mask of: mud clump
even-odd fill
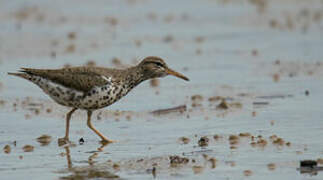
[[[11,149],[10,145],[5,145],[3,149],[4,153],[9,154],[10,154],[11,150]]]
[[[48,145],[51,141],[51,136],[47,135],[42,135],[36,139],[38,143],[39,142],[42,146]]]
[[[118,171],[119,169],[120,171],[120,165],[116,163],[113,164],[113,169]]]
[[[272,171],[276,169],[276,165],[273,163],[269,163],[268,165],[267,163],[267,168]]]
[[[24,152],[30,152],[34,151],[34,146],[30,145],[26,145],[22,148]]]
[[[265,147],[267,145],[267,141],[264,139],[260,138],[257,142],[257,145],[261,147]]]
[[[246,176],[250,176],[254,173],[250,170],[246,170],[242,172],[244,173],[243,174]]]
[[[221,136],[216,134],[216,135],[213,136],[214,140],[219,140],[223,137]]]
[[[192,107],[201,107],[202,106],[203,96],[201,95],[195,95],[191,96],[192,103]]]
[[[179,165],[185,164],[189,163],[189,159],[184,157],[176,156],[169,156],[170,164],[171,167],[177,167]]]
[[[210,102],[215,102],[220,100],[223,99],[222,97],[218,96],[212,96],[214,97],[209,97],[208,100]]]
[[[242,137],[251,137],[251,134],[247,132],[243,133],[239,133],[239,136]]]
[[[180,143],[183,144],[188,144],[190,141],[190,139],[186,137],[180,137],[179,140]]]
[[[229,137],[229,141],[230,145],[235,145],[239,143],[239,136],[235,135],[230,135]]]
[[[272,143],[276,145],[283,146],[285,143],[283,139],[282,138],[279,138],[275,139]]]
[[[216,109],[220,110],[224,110],[229,109],[229,105],[227,103],[223,98],[221,102],[221,103],[216,106]]]
[[[209,142],[209,138],[205,136],[204,136],[200,138],[198,142],[198,144],[201,148],[202,147],[208,146]]]
[[[76,39],[76,32],[69,32],[67,36],[68,38],[68,39],[72,40]]]
[[[191,95],[191,100],[194,101],[202,101],[203,100],[203,96],[201,95],[193,95],[192,97]]]

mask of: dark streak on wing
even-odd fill
[[[102,78],[102,75],[90,69],[86,69],[83,67],[73,67],[75,68],[53,69],[38,69],[22,68],[22,72],[29,74],[36,75],[50,80],[54,82],[62,85],[66,87],[85,92],[87,92],[93,88],[95,86],[101,86],[105,85],[108,81],[106,79]]]

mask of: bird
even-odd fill
[[[111,143],[115,141],[109,139],[96,129],[91,122],[91,118],[93,111],[106,107],[113,104],[126,95],[135,87],[145,80],[156,78],[161,78],[170,75],[189,81],[187,77],[182,74],[171,69],[168,66],[162,58],[154,56],[148,56],[139,63],[137,65],[122,69],[107,68],[105,67],[87,66],[67,67],[59,69],[44,69],[22,68],[17,72],[13,73],[8,71],[8,75],[18,76],[19,77],[30,81],[38,86],[53,100],[57,103],[64,106],[70,107],[71,109],[66,115],[66,123],[65,136],[62,138],[58,138],[58,144],[63,145],[69,143],[69,133],[70,121],[73,113],[78,109],[87,111],[87,126],[100,137],[102,143]]]

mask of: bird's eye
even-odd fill
[[[163,67],[163,64],[159,62],[155,62],[156,65],[160,67]]]

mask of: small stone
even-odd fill
[[[190,141],[190,139],[186,137],[180,137],[179,140],[182,144],[188,144]]]
[[[267,145],[267,141],[264,139],[260,139],[257,141],[257,145],[261,147],[265,147]]]
[[[273,163],[269,163],[268,165],[267,163],[267,168],[272,171],[276,169],[276,165]]]
[[[229,140],[230,145],[237,145],[239,142],[239,136],[235,135],[230,135]]]
[[[85,139],[81,138],[79,140],[79,144],[82,145],[83,145],[85,141],[83,140]]]
[[[51,141],[51,136],[47,135],[43,135],[39,137],[38,136],[37,141],[43,146],[48,145]]]
[[[170,162],[171,167],[176,167],[181,164],[187,164],[189,161],[189,159],[184,157],[176,156],[169,156]]]
[[[217,101],[222,100],[222,97],[218,96],[212,96],[214,97],[209,97],[208,100],[209,102],[213,102]]]
[[[208,146],[209,140],[209,138],[205,136],[204,136],[200,138],[198,142],[198,145],[202,147],[207,146]]]
[[[203,100],[203,96],[201,95],[193,95],[192,97],[191,95],[191,100],[194,101],[202,101]]]
[[[120,170],[120,165],[116,163],[113,164],[113,169],[118,170]]]
[[[6,154],[10,154],[11,150],[11,149],[10,145],[5,145],[5,148],[4,146],[3,150]]]
[[[218,140],[222,138],[221,136],[216,134],[217,135],[215,135],[212,137],[216,140]]]
[[[252,175],[252,171],[250,170],[246,170],[243,172],[245,176],[251,176]]]
[[[220,104],[216,106],[216,109],[220,109],[225,110],[229,108],[229,106],[223,98]]]
[[[23,151],[26,152],[32,152],[34,150],[34,146],[30,145],[26,145],[23,147]]]
[[[242,137],[250,137],[251,135],[251,134],[247,132],[245,133],[240,133],[239,136]]]
[[[278,138],[274,140],[273,143],[273,144],[282,146],[283,144],[284,146],[284,140],[282,138]]]
[[[72,40],[76,39],[76,32],[69,32],[67,36],[68,38],[68,39]]]

